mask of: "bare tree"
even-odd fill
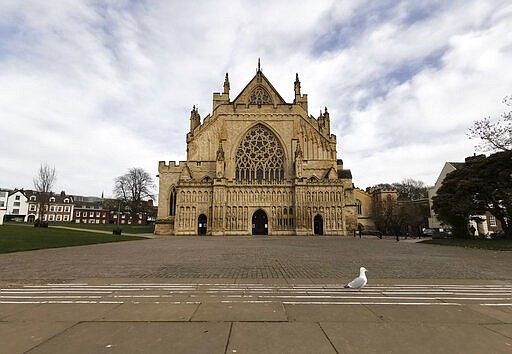
[[[52,189],[57,179],[55,167],[51,167],[46,163],[41,163],[37,175],[33,179],[34,188],[38,193],[38,218],[41,223],[44,219],[44,216],[49,204],[49,200],[52,193]]]
[[[398,183],[393,183],[393,188],[397,190],[399,200],[416,200],[420,199],[427,198],[428,194],[428,189],[423,181],[417,180],[411,178],[407,178]]]
[[[497,120],[493,120],[489,117],[484,118],[481,120],[475,121],[473,127],[470,128],[468,135],[470,139],[480,139],[481,143],[474,147],[482,151],[512,151],[512,111],[508,112],[502,113],[501,117]],[[503,99],[503,103],[508,106],[512,106],[512,96],[508,96]]]
[[[147,199],[154,199],[154,197],[152,192],[155,187],[154,182],[150,174],[141,168],[131,168],[127,173],[116,178],[113,192],[114,192],[115,197],[121,200],[125,206],[129,207],[132,213],[135,213],[147,211],[148,207]]]

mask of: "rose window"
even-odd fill
[[[236,153],[236,180],[280,180],[284,178],[284,151],[280,143],[272,132],[262,125],[258,124],[249,130],[241,142]]]

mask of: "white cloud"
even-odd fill
[[[356,185],[361,187],[411,177],[433,183],[445,160],[461,160],[474,151],[464,132],[472,121],[487,115],[496,115],[502,110],[501,97],[511,93],[510,80],[505,73],[512,59],[512,5],[505,1],[409,2],[316,1],[312,2],[280,1],[241,2],[121,1],[94,3],[76,0],[47,3],[36,1],[6,1],[0,14],[0,141],[1,187],[32,187],[32,178],[40,163],[45,161],[56,166],[59,189],[78,194],[110,194],[114,178],[132,167],[143,167],[155,176],[158,160],[185,160],[185,135],[188,130],[190,108],[196,103],[203,117],[211,112],[211,93],[221,91],[225,71],[230,73],[232,95],[237,95],[254,74],[257,58],[261,56],[263,71],[286,100],[293,100],[293,82],[298,71],[303,91],[310,98],[310,113],[316,116],[320,107],[329,106],[333,133],[337,134],[339,156],[352,171]]]

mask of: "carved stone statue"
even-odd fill
[[[216,162],[216,177],[218,178],[222,178],[224,177],[225,163],[225,159],[224,152],[222,147],[222,143],[220,140],[219,145],[219,147],[217,151]]]
[[[303,154],[301,148],[300,143],[298,143],[297,146],[295,153],[295,166],[296,178],[302,178],[303,160]]]

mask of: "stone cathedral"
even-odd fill
[[[336,136],[330,133],[330,116],[327,108],[316,118],[308,114],[307,94],[301,94],[301,86],[297,73],[295,78],[293,103],[287,103],[264,75],[259,63],[255,75],[235,99],[231,99],[228,73],[225,77],[223,93],[214,93],[212,113],[202,120],[195,106],[190,113],[190,130],[186,137],[187,147],[187,160],[178,162],[159,162],[159,197],[158,214],[155,230],[155,234],[188,235],[326,235],[340,236],[351,235],[357,227],[356,207],[351,172],[343,168],[343,160],[337,159],[336,146]]]

